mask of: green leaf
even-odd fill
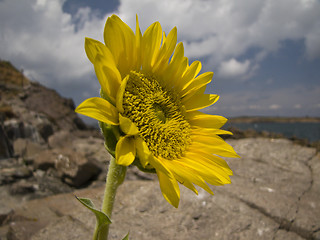
[[[108,152],[114,157],[115,157],[115,150],[118,139],[120,135],[120,131],[119,126],[111,125],[107,124],[103,122],[99,121],[99,126],[103,134],[105,141],[105,146]]]
[[[122,239],[123,240],[129,240],[129,233]]]
[[[105,225],[111,224],[111,221],[109,217],[104,213],[96,209],[93,203],[90,199],[86,198],[78,198],[76,195],[76,199],[81,202],[81,203],[95,214],[97,221],[97,223],[99,227],[99,229]]]

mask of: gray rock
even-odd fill
[[[320,160],[315,149],[294,145],[291,141],[283,139],[245,139],[238,141],[229,141],[235,146],[235,150],[244,158],[237,160],[232,160],[231,165],[234,171],[233,183],[224,189],[235,198],[260,212],[266,216],[272,219],[279,224],[279,229],[294,232],[303,238],[310,239],[314,236],[314,231],[320,230],[320,204],[318,200],[320,195],[320,188],[314,187],[320,184],[319,173],[319,168]],[[307,215],[301,216],[301,212]],[[245,189],[242,188],[246,185]]]
[[[5,159],[0,162],[0,184],[7,184],[12,183],[20,179],[28,178],[28,177],[32,176],[32,169],[28,166],[26,166],[23,162],[18,160],[19,159],[12,158],[8,158],[10,159]]]
[[[9,139],[13,141],[19,138],[25,138],[29,139],[33,142],[39,143],[43,143],[44,142],[40,134],[35,126],[35,124],[28,123],[30,120],[30,118],[28,122],[24,122],[18,119],[9,119],[11,120],[6,120],[4,123],[4,128]]]
[[[77,138],[72,141],[72,149],[77,152],[83,154],[84,156],[92,158],[104,164],[107,164],[110,160],[110,155],[106,149],[104,147],[104,140],[101,138],[87,137],[89,138]]]
[[[9,191],[11,195],[16,195],[18,194],[23,195],[35,192],[37,187],[32,182],[24,180],[22,180],[20,181],[15,183],[10,186],[10,190]]]
[[[54,132],[53,128],[52,124],[51,124],[47,122],[42,122],[44,123],[39,123],[37,127],[40,134],[43,139],[47,142],[50,135],[51,136]]]
[[[72,99],[67,99],[62,97],[55,91],[51,89],[46,88],[38,83],[31,82],[30,88],[28,88],[26,92],[26,96],[24,99],[24,103],[26,108],[45,115],[49,119],[51,120],[51,123],[55,125],[55,129],[63,129],[69,131],[79,129],[86,129],[86,126],[83,122],[77,115],[74,111],[75,107]]]
[[[70,185],[75,187],[79,187],[84,185],[88,183],[88,181],[93,179],[97,177],[101,171],[101,167],[99,163],[93,159],[87,158],[80,153],[76,152],[66,146],[65,148],[58,148],[47,150],[41,152],[35,157],[33,165],[35,169],[45,170],[45,171],[51,168],[55,170],[62,180]]]
[[[8,138],[6,133],[1,123],[0,126],[0,160],[5,158],[9,158],[13,156],[13,148],[11,143]]]
[[[212,188],[216,195],[212,196],[200,188],[198,196],[184,187],[181,187],[181,201],[178,209],[174,208],[163,199],[158,181],[126,181],[120,187],[117,194],[110,232],[110,239],[121,239],[130,231],[130,239],[224,239],[241,239],[245,240],[258,239],[319,239],[320,219],[319,207],[320,161],[320,156],[316,154],[315,149],[294,145],[289,141],[281,139],[277,140],[267,139],[244,139],[229,141],[243,158],[239,159],[227,159],[234,172],[231,185]],[[69,194],[63,194],[27,202],[20,207],[15,207],[13,216],[6,226],[10,226],[10,234],[18,239],[27,239],[18,236],[29,236],[32,240],[45,239],[90,239],[95,223],[95,216],[77,201],[74,196],[91,198],[97,206],[101,205],[104,187],[86,189]]]

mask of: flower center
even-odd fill
[[[171,89],[170,91],[166,89],[153,77],[144,74],[131,71],[129,75],[129,79],[127,83],[123,97],[123,107],[124,111],[123,115],[135,123],[139,130],[141,138],[145,141],[153,155],[162,157],[166,159],[173,159],[180,158],[184,153],[191,141],[190,136],[190,125],[184,117],[180,101],[176,94]]]

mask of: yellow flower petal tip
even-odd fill
[[[78,106],[77,112],[96,119],[110,125],[119,125],[116,135],[120,137],[115,147],[115,153],[117,164],[128,166],[138,159],[143,167],[154,168],[157,173],[161,190],[165,199],[174,206],[178,208],[180,196],[179,182],[196,193],[195,184],[212,194],[211,190],[207,184],[216,185],[229,184],[232,172],[226,162],[218,156],[227,157],[238,157],[234,150],[222,139],[217,135],[222,134],[230,134],[230,132],[219,129],[228,121],[224,117],[202,113],[200,110],[213,104],[220,98],[216,94],[205,94],[206,87],[211,81],[213,76],[212,72],[203,73],[198,76],[201,70],[201,62],[196,61],[188,65],[188,58],[184,56],[184,48],[182,43],[177,43],[177,30],[175,26],[166,36],[159,22],[153,23],[142,35],[137,16],[135,33],[117,15],[113,15],[107,19],[104,31],[104,44],[86,37],[85,44],[86,54],[93,65],[101,87],[101,98],[94,98],[88,99]]]

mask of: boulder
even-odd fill
[[[54,169],[59,177],[65,182],[70,185],[76,187],[80,187],[88,183],[88,181],[98,177],[101,171],[99,163],[93,159],[87,158],[82,154],[74,151],[67,147],[63,148],[56,148],[43,151],[38,154],[35,158],[33,164],[35,169],[38,169],[46,171],[50,168]]]

